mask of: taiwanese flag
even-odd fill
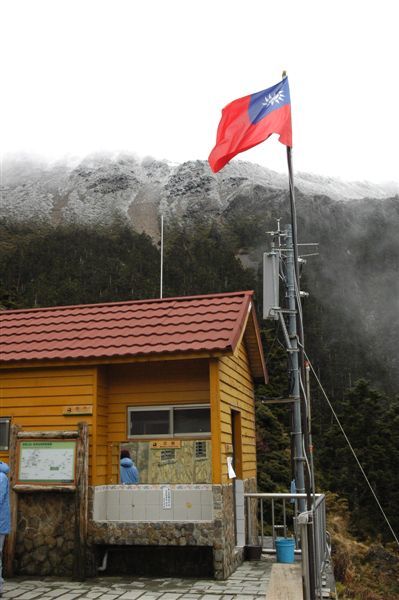
[[[236,100],[227,105],[222,111],[222,116],[218,127],[216,144],[209,156],[208,161],[213,172],[217,172],[221,169],[236,155],[247,150],[264,141],[273,133],[279,134],[279,141],[287,146],[292,147],[292,135],[290,97],[288,80],[286,76],[281,82],[267,89]]]

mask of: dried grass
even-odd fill
[[[329,508],[328,521],[328,528],[332,538],[332,556],[335,576],[337,581],[340,600],[399,600],[399,553],[397,548],[385,546],[379,542],[371,541],[367,543],[356,540],[349,532],[349,520],[350,516],[346,501],[336,495],[329,494],[327,504]]]

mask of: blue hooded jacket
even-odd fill
[[[120,476],[122,484],[135,484],[139,483],[139,475],[138,470],[131,459],[126,457],[120,460]]]
[[[9,489],[9,483],[7,475],[9,471],[9,466],[5,463],[0,461],[0,534],[8,534],[10,531],[10,512]]]

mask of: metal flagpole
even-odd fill
[[[294,375],[294,388],[297,391],[305,381],[304,340],[304,332],[301,307],[300,290],[299,258],[298,254],[297,221],[293,169],[292,164],[292,148],[287,145],[287,158],[289,181],[290,202],[291,212],[291,228],[293,252],[294,266],[293,272],[294,276],[296,307],[293,317],[293,335],[297,336],[299,348],[299,357],[296,355],[296,365],[293,355],[291,359],[292,370]],[[307,507],[309,511],[312,510],[311,486],[311,474],[307,470],[304,478],[304,454],[309,455],[309,441],[308,418],[306,399],[304,395],[302,386],[301,399],[294,403],[294,428],[296,433],[301,430],[303,437],[303,452],[296,454],[299,483],[304,482],[307,499]],[[312,521],[309,542],[310,592],[311,599],[315,598],[314,548],[314,538],[313,523]],[[287,76],[286,71],[283,71],[283,78]],[[303,458],[301,462],[297,459]],[[295,381],[296,376],[299,381]]]

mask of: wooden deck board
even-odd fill
[[[303,600],[301,563],[287,564],[281,564],[277,563],[273,564],[270,581],[267,589],[266,600]]]

